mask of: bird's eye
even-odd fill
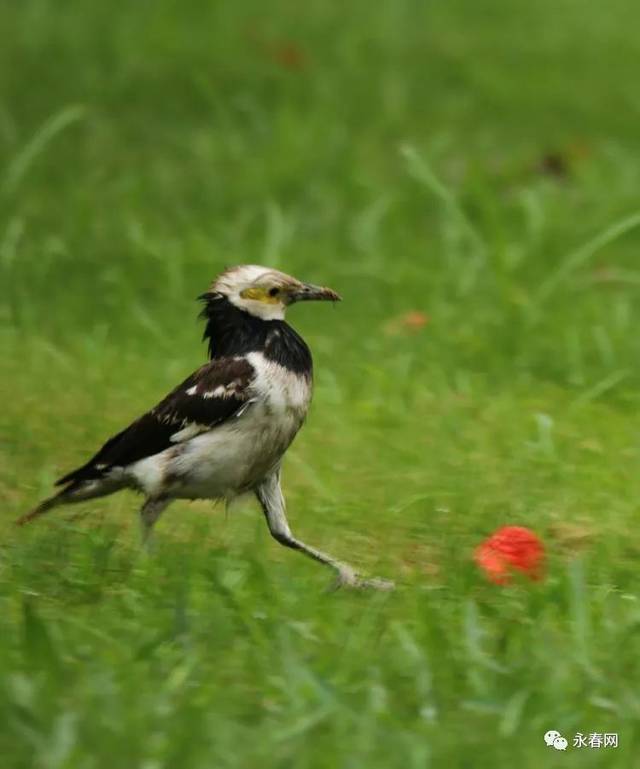
[[[268,291],[269,296],[274,297],[279,293],[279,289],[277,287],[273,287]]]

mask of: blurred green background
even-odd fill
[[[213,767],[564,767],[640,767],[638,534],[640,210],[639,7],[630,2],[464,0],[355,2],[117,2],[6,0],[0,6],[0,496],[0,749],[6,769],[209,769]],[[194,299],[224,266],[242,262],[267,264],[340,291],[343,304],[294,308],[288,318],[310,343],[316,360],[316,396],[308,423],[287,457],[284,481],[294,530],[304,539],[399,583],[394,594],[325,593],[329,574],[271,541],[251,501],[226,514],[207,503],[175,503],[158,526],[156,552],[148,559],[139,552],[135,497],[122,495],[57,512],[30,529],[16,530],[11,522],[49,492],[53,479],[75,466],[205,359]],[[497,525],[528,525],[544,539],[548,575],[540,585],[489,586],[472,562],[473,550]],[[541,737],[551,728],[564,734],[618,732],[619,748],[549,750]]]

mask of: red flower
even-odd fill
[[[474,558],[489,580],[497,584],[507,584],[511,581],[512,571],[519,571],[534,581],[541,579],[544,556],[544,548],[540,539],[529,529],[517,526],[504,526],[499,529],[476,548]]]
[[[413,310],[392,318],[385,324],[385,331],[391,335],[396,335],[417,332],[426,326],[430,321],[430,316],[419,310]]]

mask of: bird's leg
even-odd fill
[[[263,509],[271,535],[280,543],[286,546],[299,551],[320,562],[333,568],[338,574],[336,587],[346,586],[372,588],[387,590],[394,588],[393,583],[382,579],[361,579],[353,567],[303,542],[293,535],[288,524],[285,509],[285,504],[280,485],[280,470],[278,469],[264,480],[256,489],[256,495]]]
[[[168,505],[170,501],[168,497],[152,497],[146,499],[140,511],[140,516],[142,540],[143,546],[150,550],[152,528],[164,510]]]

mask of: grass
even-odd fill
[[[640,240],[638,98],[632,76],[638,57],[637,6],[620,0],[608,4],[473,2],[306,3],[201,3],[194,0],[99,4],[28,0],[2,4],[0,62],[0,396],[0,753],[5,769],[198,769],[248,767],[613,767],[640,766],[638,461]],[[135,497],[122,495],[56,513],[31,528],[16,531],[11,522],[48,492],[55,477],[84,460],[103,440],[153,403],[204,359],[193,299],[225,264],[263,262],[338,289],[346,299],[339,307],[303,306],[289,316],[314,349],[317,371],[314,410],[285,463],[285,487],[294,530],[308,541],[399,583],[394,594],[326,593],[329,574],[271,541],[256,506],[244,502],[228,515],[206,503],[175,503],[158,527],[156,552],[146,559],[138,547]],[[472,563],[473,548],[505,522],[537,530],[549,549],[545,581],[499,588],[485,582]],[[547,731],[619,733],[619,748],[549,750],[541,738]]]

